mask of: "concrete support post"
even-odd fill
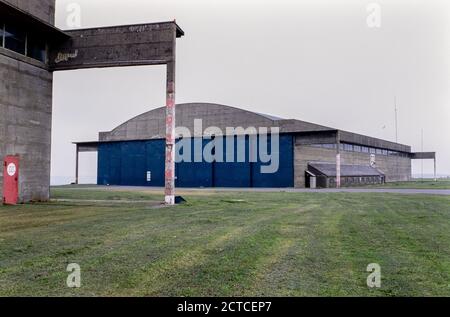
[[[437,182],[437,167],[436,156],[434,159],[434,182]]]
[[[78,185],[79,183],[79,146],[80,145],[76,144],[76,165],[75,170],[76,168],[75,175],[75,184]]]
[[[340,135],[339,130],[336,134],[336,158],[336,188],[340,188],[341,186],[341,155],[340,150],[341,144],[340,139]]]
[[[172,61],[167,64],[167,93],[166,116],[166,154],[165,177],[165,203],[169,205],[175,205],[175,151],[176,137],[175,133],[176,125],[176,119],[175,112],[176,114],[175,94],[175,61]]]

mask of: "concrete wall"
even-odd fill
[[[19,202],[26,202],[34,200],[49,200],[50,169],[52,98],[52,74],[45,69],[45,65],[26,57],[4,49],[0,49],[0,105],[0,158],[1,162],[6,155],[18,155],[20,159],[19,190]],[[54,24],[54,18],[55,0],[0,0],[13,5],[26,12],[50,24]],[[3,197],[3,166],[0,175],[0,197]]]
[[[50,24],[54,25],[55,17],[55,0],[0,0],[13,5],[26,12],[31,14],[44,21]]]
[[[34,200],[48,200],[49,196],[51,137],[52,93],[52,74],[45,70],[3,55],[0,55],[0,103],[0,158],[3,162],[5,155],[20,155],[19,197],[20,203]],[[3,167],[0,176],[0,197],[2,197],[3,185]]]
[[[305,173],[308,163],[313,161],[330,162],[336,163],[336,150],[332,149],[317,148],[312,146],[296,144],[294,150],[294,161],[295,187],[300,188],[305,188]],[[387,182],[400,181],[409,181],[411,178],[411,159],[402,157],[392,156],[376,155],[376,168],[385,173]],[[368,165],[370,164],[370,153],[362,153],[341,151],[341,164]]]

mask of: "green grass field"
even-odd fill
[[[68,200],[44,204],[0,207],[0,296],[263,296],[415,296],[450,295],[450,196],[408,196],[389,194],[261,193],[229,193],[187,194],[188,204],[167,208],[158,206],[162,196],[147,193],[59,188],[53,190],[53,197]],[[370,290],[366,284],[368,263],[380,263],[382,271],[382,288]],[[66,288],[67,268],[68,263],[78,263],[81,267],[82,287],[77,289]]]
[[[430,179],[425,179],[423,180],[417,180],[406,182],[398,182],[388,183],[383,185],[373,186],[372,187],[378,188],[401,189],[450,189],[450,179],[441,179],[436,182]]]

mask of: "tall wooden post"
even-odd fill
[[[336,155],[336,188],[340,188],[341,186],[341,159],[340,144],[341,146],[340,137],[340,132],[338,131],[337,130],[336,139],[337,150]]]
[[[168,205],[175,205],[175,151],[176,137],[175,133],[176,123],[176,113],[175,90],[175,56],[176,32],[174,32],[173,45],[173,55],[172,60],[167,63],[167,89],[166,112],[166,147],[165,170],[165,203]]]

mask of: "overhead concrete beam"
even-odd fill
[[[412,153],[412,159],[435,159],[436,157],[436,152],[414,152],[416,153]]]
[[[49,66],[51,71],[92,68],[149,65],[163,65],[174,61],[175,55],[175,50],[173,38],[183,36],[183,31],[179,28],[175,22],[165,22],[161,23],[157,23],[98,28],[64,31],[70,38],[57,44],[53,44],[50,49]]]

